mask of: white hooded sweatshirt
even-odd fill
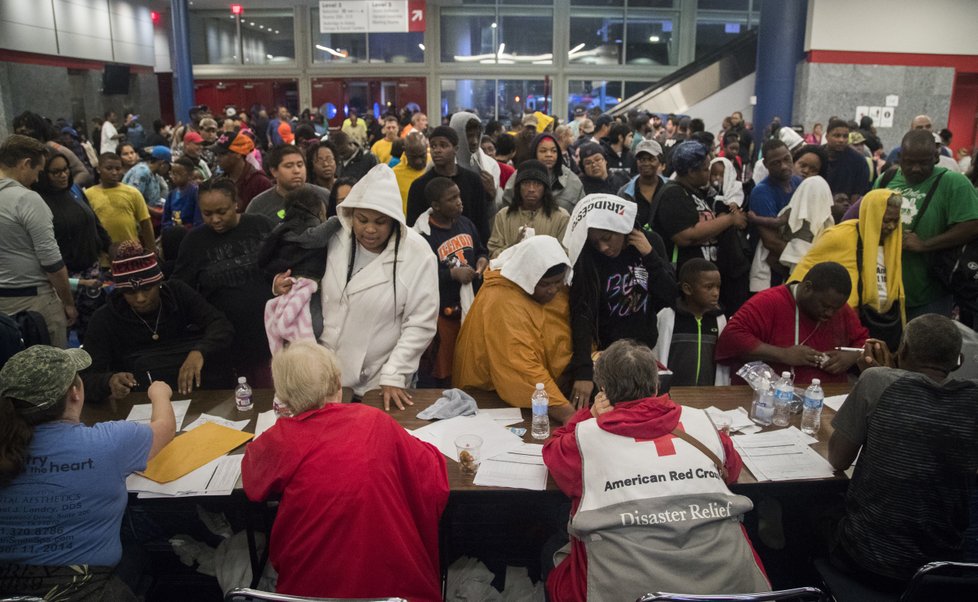
[[[360,395],[381,385],[408,387],[423,353],[435,335],[439,298],[436,258],[424,238],[405,225],[400,194],[395,175],[386,164],[374,166],[354,187],[337,211],[343,228],[332,236],[327,246],[327,267],[322,283],[322,294],[324,327],[320,341],[337,354],[342,371],[341,383]],[[392,234],[384,251],[348,279],[353,246],[362,257],[364,250],[354,239],[352,222],[354,208],[370,209],[391,217],[400,233],[399,245],[396,232]]]

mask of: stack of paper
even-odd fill
[[[515,450],[482,461],[474,480],[474,485],[517,488],[535,490],[546,490],[548,472],[542,457],[542,445],[524,444]]]
[[[144,404],[134,404],[126,420],[136,422],[148,425],[150,421],[152,409],[152,404],[148,403]],[[172,401],[173,408],[176,422],[176,430],[179,431],[188,411],[191,400],[182,400]]]
[[[185,432],[189,432],[206,423],[212,423],[239,431],[243,430],[250,422],[250,418],[238,421],[233,421],[217,416],[203,413],[195,420],[182,429]]]
[[[730,423],[730,432],[739,432],[745,434],[750,434],[760,432],[761,428],[750,419],[749,414],[744,408],[738,407],[730,410],[722,411],[712,405],[704,410],[716,424],[718,417],[722,416],[727,418]]]
[[[484,440],[480,451],[481,461],[515,450],[524,444],[522,440],[497,421],[484,413],[480,413],[474,416],[462,416],[438,421],[409,432],[414,436],[437,447],[443,454],[453,460],[458,461],[457,452],[454,442],[456,438],[462,435],[477,435]]]
[[[243,455],[221,456],[182,477],[164,484],[158,483],[137,474],[130,475],[127,479],[127,491],[137,492],[139,498],[178,497],[228,495],[232,492],[241,475],[241,463]]]
[[[508,426],[524,422],[520,408],[514,407],[507,407],[505,408],[479,409],[477,414],[489,416],[503,426]]]
[[[733,441],[747,467],[758,481],[774,481],[825,478],[833,476],[833,468],[822,456],[810,447],[816,440],[793,427],[764,433],[733,436]]]
[[[275,424],[277,420],[277,417],[274,410],[269,410],[259,414],[256,421],[255,434],[255,439],[261,435]]]

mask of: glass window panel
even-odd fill
[[[674,0],[628,0],[628,6],[631,8],[636,8],[640,7],[645,8],[674,8]]]
[[[747,11],[750,4],[750,0],[698,0],[697,8],[700,10],[720,10],[743,11]],[[759,5],[759,2],[754,3]]]
[[[571,0],[571,6],[589,6],[612,7],[624,7],[625,4],[625,0]]]
[[[573,110],[579,106],[584,106],[588,111],[595,110],[605,112],[622,101],[622,81],[588,80],[571,80],[569,84],[568,107],[568,119],[573,119]]]
[[[408,32],[406,33],[374,33],[368,34],[370,62],[395,63],[424,63],[424,52],[423,48],[424,32]]]
[[[730,18],[706,17],[701,16],[697,18],[696,29],[695,59],[700,59],[748,31],[745,17]]]
[[[534,64],[551,64],[553,60],[553,15],[543,16],[513,16],[501,15],[499,22],[499,44],[505,44],[503,52],[499,59],[499,63]]]
[[[672,43],[673,23],[671,19],[655,18],[640,18],[630,15],[627,24],[627,47],[625,51],[626,63],[632,65],[675,65],[677,60],[676,45]]]
[[[320,33],[319,24],[320,20],[318,7],[311,10],[310,28],[313,47],[312,52],[313,63],[350,63],[363,62],[367,60],[367,33]]]
[[[620,64],[622,57],[623,30],[624,19],[622,14],[616,14],[605,17],[571,17],[570,34],[569,62],[581,64]]]
[[[472,110],[484,120],[497,119],[511,123],[519,118],[525,113],[530,113],[536,110],[549,111],[552,98],[547,92],[545,82],[541,80],[450,79],[442,80],[441,107],[443,114],[450,114],[462,110]]]
[[[447,10],[443,10],[440,21],[441,37],[441,62],[470,62],[478,64],[483,61],[495,62],[495,53],[498,47],[498,33],[492,25],[497,22],[492,14],[471,15],[463,14],[453,14]]]
[[[549,10],[545,14],[528,15],[501,15],[498,19],[489,13],[467,11],[463,13],[456,13],[445,10],[441,17],[441,32],[442,40],[441,61],[481,64],[552,64],[552,52],[553,17]]]
[[[239,57],[239,49],[236,18],[224,11],[189,11],[191,57],[193,64],[267,64],[295,62],[293,19],[291,11],[253,10],[242,20],[241,27],[243,58]]]
[[[624,85],[624,98],[629,98],[644,91],[655,84],[657,80],[651,80],[647,81],[626,81]]]

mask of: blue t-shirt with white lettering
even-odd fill
[[[0,562],[61,566],[76,564],[113,567],[121,558],[120,526],[127,502],[126,477],[133,472],[145,469],[153,435],[149,426],[123,421],[100,423],[90,427],[81,424],[58,421],[37,425],[29,449],[25,471],[0,492]]]

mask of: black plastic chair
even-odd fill
[[[936,600],[978,600],[978,563],[934,562],[925,565],[918,570],[902,593],[888,593],[878,591],[864,585],[833,566],[826,559],[816,559],[815,566],[832,596],[838,602],[930,602]]]
[[[249,588],[235,588],[226,593],[224,597],[224,602],[408,602],[404,599],[398,597],[384,598],[329,598],[298,596],[266,592]]]
[[[741,594],[711,594],[707,595],[672,593],[660,592],[650,593],[638,599],[637,602],[762,602],[797,600],[802,601],[817,601],[823,599],[824,594],[820,589],[812,587],[800,587],[791,589]]]
[[[978,564],[972,563],[944,562],[932,562],[921,567],[914,576],[899,602],[922,602],[936,600],[978,600]]]

